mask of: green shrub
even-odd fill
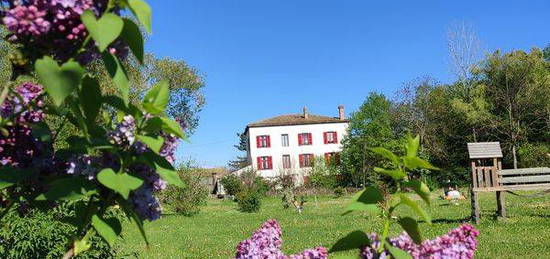
[[[70,240],[77,230],[77,228],[67,222],[74,220],[74,215],[69,214],[68,206],[47,211],[45,212],[35,209],[26,212],[24,216],[20,216],[14,208],[2,219],[0,235],[0,258],[61,258],[68,248]],[[110,248],[106,242],[96,234],[91,237],[91,242],[93,249],[87,250],[75,258],[114,258],[116,254],[116,249]]]
[[[337,167],[331,165],[327,165],[323,157],[317,157],[314,162],[312,169],[309,175],[309,183],[312,187],[332,189],[339,186],[338,177],[338,171]]]
[[[260,210],[261,204],[261,197],[260,193],[256,190],[245,189],[240,192],[236,195],[236,200],[238,205],[239,211],[244,212],[252,213],[253,212],[257,212]]]
[[[528,144],[524,145],[518,150],[519,158],[519,166],[524,168],[531,167],[550,167],[550,145],[543,143],[536,143],[534,144]]]
[[[344,196],[346,193],[346,191],[344,187],[339,186],[334,189],[334,193],[335,197],[339,198],[340,197]]]
[[[167,206],[177,213],[187,216],[191,216],[200,212],[201,206],[205,205],[208,197],[208,189],[201,181],[201,176],[193,171],[192,169],[182,169],[178,171],[180,178],[184,184],[184,187],[178,187],[174,185],[168,186],[166,190],[160,193],[160,199],[162,204]]]
[[[220,180],[220,182],[223,186],[225,191],[228,195],[234,196],[242,190],[243,186],[243,184],[239,178],[239,177],[233,174],[229,174],[224,177]]]

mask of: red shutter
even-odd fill
[[[338,141],[337,132],[333,132],[334,139],[334,143],[338,143]]]
[[[324,132],[323,135],[324,140],[324,144],[328,144],[328,141],[327,136],[328,132]]]
[[[302,134],[298,134],[298,145],[302,145],[303,144],[302,139]]]
[[[270,156],[268,156],[267,159],[268,165],[268,169],[273,169],[272,161],[272,157]]]
[[[301,168],[304,167],[304,157],[303,156],[305,155],[300,154],[299,157],[299,163]]]
[[[308,137],[309,145],[312,145],[312,133],[308,133]]]
[[[261,157],[257,157],[257,164],[258,170],[262,170],[263,169],[262,166],[262,162]]]
[[[267,146],[269,149],[270,145],[270,136],[268,135],[266,136],[267,140],[266,143],[267,141]]]
[[[326,164],[329,165],[330,161],[330,153],[325,153],[324,155]]]
[[[260,136],[256,136],[257,148],[260,148],[261,146],[261,141]]]

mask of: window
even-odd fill
[[[306,167],[312,167],[313,163],[313,158],[314,158],[313,154],[300,154],[299,157],[300,162],[300,166],[301,168]]]
[[[333,131],[329,132],[324,132],[324,143],[327,144],[334,144],[338,143],[337,134],[337,132]]]
[[[326,164],[329,165],[333,163],[336,165],[340,164],[340,154],[337,152],[329,152],[324,154]]]
[[[284,147],[288,147],[289,145],[289,135],[287,134],[282,134],[281,136],[282,146]]]
[[[298,143],[300,146],[303,145],[312,145],[312,134],[310,133],[302,133],[298,134]]]
[[[263,156],[261,157],[257,157],[258,170],[266,170],[273,169],[272,164],[272,157],[270,156]]]
[[[282,160],[283,168],[286,169],[290,169],[291,167],[291,162],[290,155],[284,155],[282,156]]]
[[[256,137],[257,144],[257,148],[266,148],[270,147],[270,136],[268,135],[261,135]]]

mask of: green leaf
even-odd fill
[[[150,6],[145,2],[141,0],[128,0],[128,4],[130,8],[130,9],[138,19],[144,26],[149,34],[152,33],[152,12]]]
[[[352,198],[352,202],[346,208],[345,215],[353,211],[366,211],[373,214],[377,214],[380,213],[380,208],[378,207],[378,203],[382,202],[384,199],[382,194],[380,190],[376,187],[371,186],[366,188],[362,191],[356,194]]]
[[[435,167],[428,162],[420,158],[416,157],[404,157],[404,166],[410,169],[416,169],[418,168],[432,170],[440,170],[436,167]]]
[[[120,194],[124,199],[128,199],[130,191],[134,190],[138,188],[143,184],[143,180],[137,177],[130,175],[126,173],[118,173],[114,172],[111,168],[107,168],[100,171],[97,176],[98,181],[105,186],[115,191]]]
[[[45,193],[38,195],[35,200],[40,201],[48,200],[52,201],[57,200],[79,200],[89,196],[96,193],[96,187],[92,182],[87,179],[83,177],[67,177],[52,182],[49,186],[49,190]]]
[[[143,63],[144,59],[144,40],[139,28],[131,19],[123,18],[124,23],[124,27],[122,31],[121,36],[125,41],[128,45],[132,52],[140,63]]]
[[[391,246],[389,242],[385,242],[385,246],[386,248],[395,259],[412,259],[413,257],[405,251],[395,247]]]
[[[79,92],[79,97],[80,105],[85,117],[87,122],[89,126],[95,125],[96,119],[99,113],[102,102],[102,96],[99,84],[97,80],[88,76],[85,76],[82,82],[81,88]]]
[[[51,142],[52,140],[52,134],[47,123],[43,122],[39,122],[39,123],[32,124],[32,135],[37,139],[42,142]]]
[[[129,101],[129,81],[126,70],[119,61],[116,57],[109,53],[105,52],[103,55],[103,60],[108,72],[113,80],[115,84],[118,88],[122,98],[126,105]]]
[[[430,205],[430,190],[428,186],[424,183],[418,180],[412,180],[403,184],[404,187],[408,187],[414,190],[423,200],[426,204]]]
[[[338,255],[330,255],[330,258],[333,259],[356,259],[359,257],[350,255],[336,254]]]
[[[145,110],[152,114],[156,114],[157,115],[162,113],[165,109],[168,104],[169,100],[169,85],[167,81],[161,81],[153,86],[151,90],[146,94],[143,102]]]
[[[361,248],[362,246],[369,245],[370,241],[368,235],[362,231],[357,230],[350,233],[344,237],[340,239],[330,248],[329,253],[339,252],[340,251],[344,251]]]
[[[142,142],[146,145],[154,152],[158,154],[163,146],[164,140],[163,138],[159,136],[155,137],[146,136],[142,135],[137,135],[137,139]]]
[[[407,135],[407,142],[405,147],[406,149],[407,155],[405,156],[410,157],[416,157],[417,155],[420,143],[420,138],[418,134],[414,139],[411,135]]]
[[[400,194],[400,197],[401,203],[406,205],[409,207],[418,215],[428,223],[431,224],[431,216],[425,211],[413,200],[409,198],[404,194]]]
[[[398,220],[398,222],[402,227],[408,234],[416,244],[421,244],[422,242],[422,237],[418,226],[418,222],[414,219],[410,217],[403,217]]]
[[[1,167],[0,168],[0,190],[4,189],[13,185],[27,178],[33,174],[32,170],[27,170],[17,169],[10,166],[3,166]]]
[[[124,22],[119,16],[112,13],[104,13],[98,21],[95,15],[91,10],[86,10],[81,14],[81,19],[87,30],[98,46],[100,52],[102,52],[113,42],[118,38],[121,33],[124,26]]]
[[[161,178],[169,183],[180,187],[184,187],[184,184],[180,178],[177,172],[169,162],[163,157],[157,154],[150,152],[146,152],[142,157],[142,159],[146,159],[146,163],[153,167],[157,173]]]
[[[175,121],[171,119],[164,117],[161,118],[163,124],[162,128],[167,132],[173,134],[178,137],[180,138],[184,138],[185,136],[183,130],[178,122]]]
[[[129,112],[129,110],[124,102],[125,101],[121,98],[117,96],[111,95],[106,95],[108,96],[104,96],[102,100],[103,102],[120,111],[127,113]]]
[[[37,74],[40,82],[45,88],[46,92],[50,95],[55,105],[60,106],[64,101],[77,87],[80,83],[85,70],[76,62],[72,61],[65,62],[60,68],[57,63],[57,62],[48,56],[44,56],[43,58],[36,61],[35,68]]]
[[[117,200],[118,203],[124,211],[128,218],[130,220],[136,223],[141,235],[143,238],[147,246],[149,246],[149,242],[143,225],[143,221],[135,212],[132,205],[127,201],[119,198]]]
[[[87,239],[82,239],[84,240],[75,240],[73,244],[74,252],[74,254],[75,256],[90,249],[92,245],[91,244]]]
[[[391,177],[395,180],[400,180],[406,177],[406,173],[401,170],[397,169],[387,169],[376,167],[375,166],[374,171],[387,175]]]
[[[152,118],[147,120],[143,128],[143,130],[149,133],[158,133],[163,129],[164,123],[160,117],[154,117]]]
[[[121,231],[121,225],[119,220],[115,218],[112,218],[108,221],[103,220],[102,218],[95,214],[91,218],[91,223],[94,228],[103,238],[108,243],[111,248],[116,241]]]
[[[374,148],[369,148],[371,151],[385,158],[390,160],[392,162],[397,165],[399,162],[399,158],[392,152],[382,147],[376,147]]]

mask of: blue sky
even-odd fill
[[[347,113],[356,110],[370,91],[379,91],[391,96],[404,83],[421,76],[431,76],[443,82],[452,80],[446,43],[446,32],[452,23],[465,22],[474,27],[486,51],[521,49],[527,50],[536,46],[543,47],[550,42],[550,0],[516,1],[440,1],[294,0],[164,0],[151,2],[154,14],[154,31],[146,48],[158,56],[184,60],[198,69],[205,78],[207,105],[201,115],[200,126],[187,143],[183,143],[178,152],[179,161],[192,158],[205,167],[223,166],[238,154],[233,146],[237,141],[236,132],[243,130],[247,123],[281,114],[298,113],[304,105],[308,107],[311,113],[336,116],[339,103],[345,105]]]

